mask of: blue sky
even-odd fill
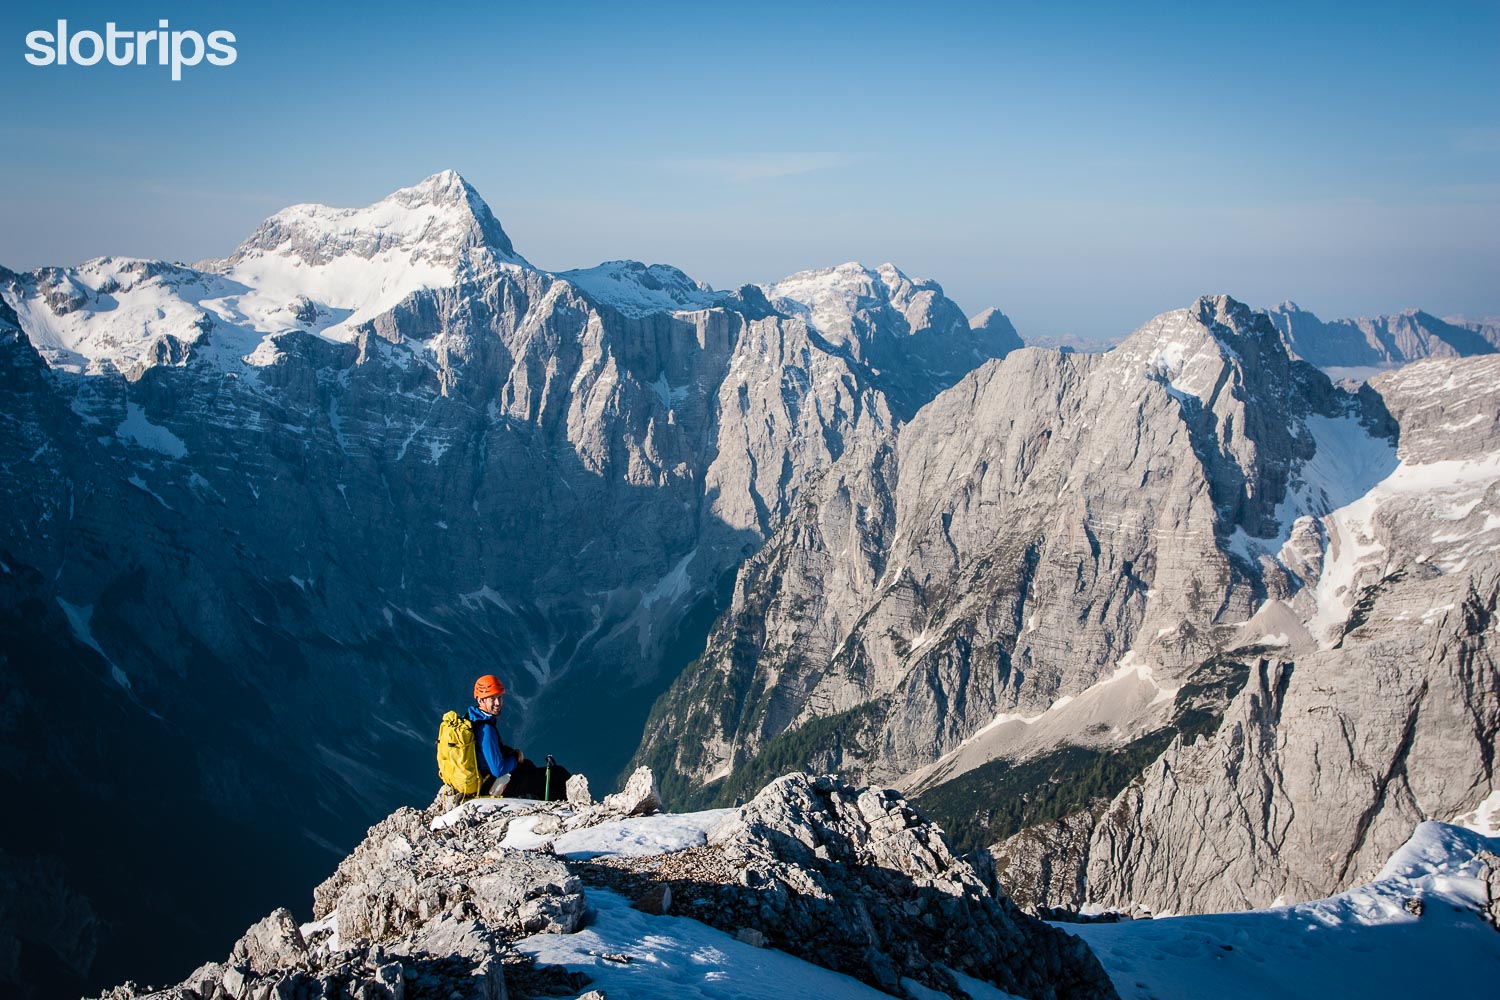
[[[720,288],[855,259],[937,279],[968,313],[998,304],[1026,335],[1116,337],[1201,293],[1226,292],[1261,306],[1290,297],[1327,318],[1419,306],[1438,313],[1500,314],[1500,3],[1249,4],[1217,11],[1189,4],[788,4],[318,5],[11,3],[0,16],[0,75],[9,111],[0,158],[0,263],[19,269],[113,253],[187,260],[226,254],[265,216],[291,202],[362,205],[447,166],[459,170],[483,194],[523,254],[555,270],[624,257],[674,264]],[[234,30],[240,58],[231,68],[191,67],[177,84],[160,67],[32,67],[23,60],[26,33],[61,18],[80,28],[150,28],[163,16],[177,28]]]

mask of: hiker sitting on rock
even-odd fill
[[[494,675],[485,675],[478,678],[474,686],[475,706],[468,708],[467,717],[474,727],[477,762],[482,778],[479,795],[497,796],[502,794],[516,768],[526,760],[523,753],[502,743],[498,734],[498,718],[502,710],[505,687]]]

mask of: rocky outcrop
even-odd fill
[[[161,995],[177,1000],[242,1000],[264,996],[322,998],[353,996],[374,1000],[462,995],[501,1000],[507,996],[506,978],[529,983],[539,975],[508,943],[533,933],[571,933],[581,925],[586,910],[581,884],[558,859],[542,853],[499,847],[511,820],[527,811],[500,813],[481,823],[461,822],[433,829],[433,822],[447,805],[442,796],[427,810],[401,809],[371,829],[363,842],[314,893],[314,923],[299,926],[286,909],[279,909],[249,928],[225,961],[208,963]],[[127,1000],[153,991],[129,985],[103,993],[108,1000]],[[557,969],[539,974],[569,988],[581,987],[583,981]]]
[[[130,984],[104,992],[105,1000],[132,1000],[150,993],[172,1000],[240,1000],[275,997],[399,1000],[458,995],[497,998],[576,993],[588,982],[581,974],[531,965],[511,945],[533,934],[571,934],[584,925],[589,885],[635,891],[655,884],[655,911],[697,916],[759,946],[776,946],[899,995],[911,981],[964,998],[953,971],[985,980],[1017,995],[1034,998],[1111,997],[1115,995],[1097,961],[1080,941],[1019,912],[1006,898],[994,896],[967,864],[953,856],[941,831],[919,818],[896,793],[793,775],[776,782],[709,832],[706,846],[676,854],[587,862],[564,862],[543,846],[525,851],[507,846],[507,833],[524,817],[527,832],[577,830],[651,811],[640,802],[606,804],[575,812],[561,803],[511,803],[504,810],[473,804],[444,814],[442,797],[424,812],[404,807],[380,823],[314,894],[314,922],[301,926],[282,908],[248,928],[224,962],[207,963],[178,985],[156,993]],[[655,784],[647,772],[637,776],[642,787]]]
[[[901,978],[913,978],[955,996],[963,993],[947,969],[985,980],[1012,994],[1030,997],[1106,997],[1114,993],[1096,960],[1079,940],[1023,915],[1008,898],[992,895],[977,873],[953,854],[941,831],[918,816],[895,791],[853,787],[832,778],[793,775],[777,780],[709,834],[708,842],[749,889],[764,889],[777,918],[748,923],[775,942],[803,942],[801,951],[820,964],[853,974],[889,992],[898,992]]]
[[[971,865],[955,856],[941,830],[921,818],[896,791],[851,786],[831,777],[793,774],[776,780],[709,832],[706,846],[660,857],[600,859],[572,864],[585,880],[622,891],[651,913],[665,901],[671,913],[693,917],[757,945],[774,947],[899,995],[907,979],[955,997],[966,995],[952,973],[975,977],[1016,995],[1029,997],[1110,996],[1114,993],[1094,958],[1078,940],[1025,915],[1003,894],[992,892]]]

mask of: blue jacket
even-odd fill
[[[466,715],[474,726],[478,750],[477,761],[480,771],[486,775],[503,776],[511,773],[518,764],[519,756],[515,750],[504,745],[499,738],[497,728],[498,717],[487,714],[476,706],[469,706]]]

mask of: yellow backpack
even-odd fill
[[[437,743],[437,758],[439,774],[444,783],[466,798],[478,794],[482,781],[477,761],[475,735],[472,722],[455,711],[449,711],[442,717]]]

